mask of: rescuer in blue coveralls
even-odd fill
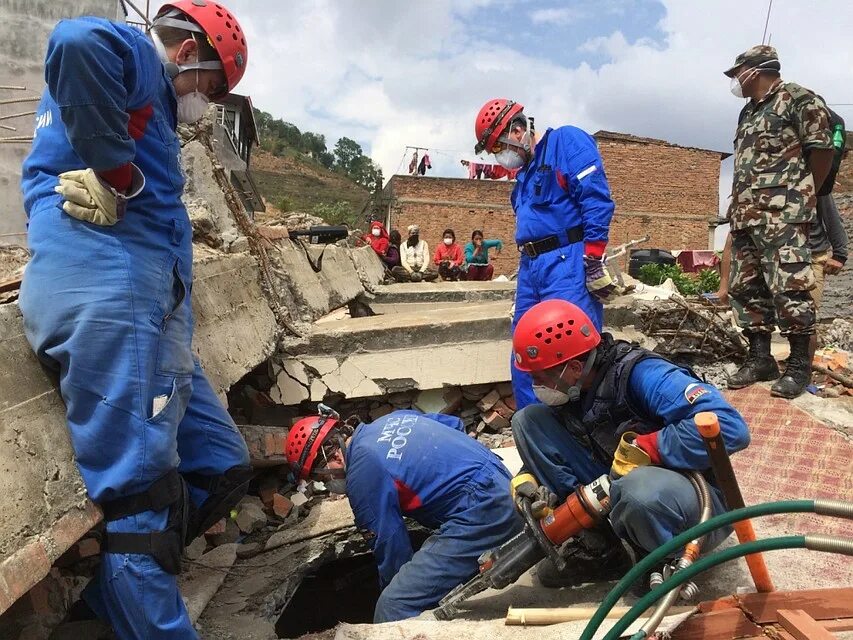
[[[27,337],[42,362],[57,371],[76,460],[91,499],[102,507],[107,525],[99,570],[84,592],[84,602],[122,638],[184,639],[197,637],[176,585],[184,545],[224,516],[246,491],[251,472],[246,445],[191,352],[192,229],[181,198],[184,182],[180,164],[176,123],[196,121],[206,110],[209,97],[220,97],[235,87],[246,66],[246,43],[237,21],[220,5],[198,0],[180,0],[163,6],[154,21],[151,41],[138,29],[94,17],[61,21],[50,36],[45,66],[47,88],[38,108],[34,143],[23,167],[22,187],[29,220],[28,241],[32,252],[19,297]]]
[[[374,622],[383,622],[410,618],[436,606],[446,594],[478,573],[478,556],[503,544],[521,531],[522,524],[508,493],[510,473],[495,454],[465,433],[461,420],[453,416],[404,410],[392,412],[372,423],[359,423],[351,437],[352,428],[332,415],[311,416],[298,421],[288,434],[287,457],[299,479],[312,477],[323,481],[332,492],[348,495],[357,526],[370,536],[383,590],[375,608]],[[408,516],[434,532],[417,552],[413,551],[403,517]]]
[[[475,122],[476,152],[494,153],[497,162],[506,168],[519,170],[511,199],[516,218],[516,243],[522,253],[518,275],[513,328],[527,310],[540,301],[551,299],[567,300],[581,307],[600,331],[603,318],[602,302],[616,293],[616,287],[604,265],[603,258],[614,208],[603,164],[594,139],[581,129],[571,126],[550,129],[538,140],[521,104],[505,99],[493,99],[482,107]],[[530,375],[511,365],[513,390],[518,409],[537,401],[532,392]]]
[[[676,470],[708,471],[710,465],[706,450],[692,418],[702,411],[716,412],[727,449],[731,454],[747,447],[751,436],[743,419],[714,386],[699,380],[692,372],[636,345],[599,334],[590,318],[577,306],[558,299],[535,304],[518,322],[513,337],[513,352],[517,367],[533,374],[535,394],[542,404],[531,405],[516,413],[512,420],[513,434],[525,468],[511,482],[513,495],[526,483],[525,493],[544,489],[549,503],[562,502],[572,491],[617,468],[619,477],[612,482],[610,522],[581,533],[565,551],[570,555],[566,571],[559,575],[550,560],[541,562],[537,571],[544,586],[566,586],[588,581],[620,578],[632,565],[620,539],[625,540],[642,556],[699,522],[700,504],[690,481]],[[625,432],[637,433],[628,461],[614,455]],[[710,550],[730,534],[729,528],[710,533],[703,549]],[[726,511],[719,491],[711,486],[714,514]]]

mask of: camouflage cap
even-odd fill
[[[778,59],[778,55],[774,47],[767,45],[758,45],[750,48],[737,56],[733,65],[723,73],[729,77],[733,77],[735,69],[743,65],[747,64],[755,66],[764,63],[770,63],[775,62],[775,65],[769,64],[763,64],[764,68],[772,69],[778,71],[780,67]]]

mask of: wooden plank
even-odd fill
[[[0,280],[0,293],[7,292],[19,289],[22,282],[22,278],[21,276],[3,280]]]
[[[839,588],[837,589],[828,589],[763,593],[754,593],[737,596],[740,606],[750,619],[759,624],[770,624],[778,621],[777,609],[800,609],[816,620],[822,620],[853,617],[853,588]]]
[[[812,617],[802,610],[790,610],[778,609],[779,622],[786,630],[798,640],[837,640],[836,636],[828,631]]]
[[[840,632],[853,630],[853,618],[842,618],[844,619],[830,620],[824,620],[819,623],[830,632]]]
[[[740,609],[729,608],[691,616],[674,630],[672,634],[672,640],[729,640],[735,638],[760,635],[762,630],[747,618]]]

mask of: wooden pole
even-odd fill
[[[505,621],[506,626],[542,626],[566,622],[585,621],[592,618],[597,608],[593,607],[532,608],[517,608],[509,607]],[[629,607],[613,607],[607,615],[607,619],[619,619],[629,611]],[[690,605],[680,607],[672,607],[666,615],[676,615],[695,610]]]

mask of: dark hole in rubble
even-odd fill
[[[334,628],[339,622],[356,623],[372,623],[375,606],[380,594],[379,580],[375,557],[371,552],[330,560],[305,577],[277,621],[275,628],[278,638],[296,638],[308,634],[318,633]],[[413,550],[417,551],[430,535],[428,530],[417,528],[409,531]]]
[[[340,622],[357,623],[372,623],[374,608],[380,594],[378,574],[375,558],[371,552],[347,558],[330,561],[305,578],[284,610],[275,627],[278,638],[297,638],[305,634],[321,632],[332,628]]]

